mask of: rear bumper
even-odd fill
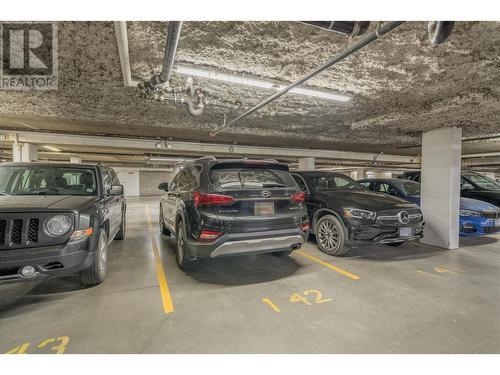
[[[215,241],[210,243],[191,241],[187,241],[186,248],[188,254],[192,257],[210,258],[233,255],[238,255],[254,253],[261,253],[294,250],[300,248],[308,238],[308,232],[304,232],[298,229],[293,229],[247,233],[225,234]]]
[[[404,226],[407,228],[412,228],[412,233],[408,236],[400,237],[400,227],[391,226],[375,225],[358,226],[349,230],[349,234],[348,245],[354,246],[355,245],[362,245],[379,244],[394,243],[417,240],[423,237],[423,231],[425,224],[423,221],[417,224],[409,226]]]
[[[32,281],[37,279],[41,279],[53,276],[60,276],[75,273],[87,268],[91,265],[93,254],[90,250],[92,238],[87,238],[79,241],[68,243],[61,245],[35,248],[0,251],[0,285],[10,283]],[[36,270],[34,275],[30,277],[23,277],[19,271],[26,266],[33,266]]]
[[[479,217],[464,217],[460,216],[460,223],[459,227],[461,236],[479,236],[487,234],[491,234],[500,233],[500,226],[495,226],[495,219],[490,219]]]

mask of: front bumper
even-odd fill
[[[500,225],[497,226],[495,219],[491,219],[480,217],[461,216],[459,225],[460,235],[463,236],[472,236],[470,237],[481,236],[487,234],[491,234],[500,233]]]
[[[186,241],[186,249],[190,257],[210,258],[233,255],[274,252],[293,250],[300,248],[308,238],[308,232],[304,232],[298,229],[292,229],[244,233],[229,233],[225,234],[213,242]]]
[[[55,246],[38,247],[25,249],[4,250],[0,251],[0,285],[10,283],[30,281],[41,279],[53,276],[60,276],[75,273],[87,268],[91,266],[93,255],[91,248],[92,237],[88,237],[77,241]],[[33,276],[29,277],[25,277],[21,275],[20,270],[26,266],[33,266],[36,270]]]
[[[378,224],[360,225],[349,228],[349,235],[347,243],[352,246],[357,245],[383,244],[390,243],[394,243],[417,240],[423,237],[423,233],[425,222],[422,221],[413,225],[390,226]],[[404,227],[405,228],[411,228],[410,235],[400,236],[400,229]]]

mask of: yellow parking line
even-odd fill
[[[295,251],[294,253],[304,257],[324,266],[337,272],[354,280],[356,280],[360,279],[360,277],[352,273],[342,269],[332,264],[322,260],[314,256],[304,252],[302,250],[298,251]]]
[[[418,273],[424,274],[428,276],[430,276],[436,278],[441,278],[440,276],[432,274],[433,273],[426,272],[421,270],[417,270]]]
[[[166,314],[173,312],[174,308],[166,276],[159,252],[156,240],[154,236],[154,231],[149,210],[148,206],[145,206],[147,220],[151,237],[151,243],[155,261],[156,271],[159,286],[164,310]]]

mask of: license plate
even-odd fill
[[[411,237],[412,235],[412,228],[400,228],[399,231],[399,237]]]
[[[500,218],[497,218],[495,221],[495,227],[500,227]]]
[[[274,214],[275,210],[274,209],[274,202],[255,202],[255,215],[257,216],[266,215],[270,215]]]

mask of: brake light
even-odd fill
[[[295,193],[291,196],[291,200],[295,202],[296,203],[301,203],[305,201],[306,196],[305,192],[298,192],[300,193]]]
[[[200,240],[214,240],[224,234],[221,232],[205,230],[202,230],[199,237]]]
[[[234,200],[234,198],[230,196],[217,194],[207,194],[195,192],[192,194],[194,201],[194,206],[197,207],[200,205],[222,205],[232,203]]]
[[[302,223],[300,226],[301,230],[305,232],[309,230],[310,229],[310,225],[309,222],[305,222],[307,223]]]

